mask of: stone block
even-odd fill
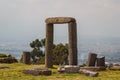
[[[84,69],[80,69],[79,72],[81,74],[85,74],[86,76],[97,77],[99,73],[95,71],[91,71]]]
[[[29,74],[34,76],[38,76],[43,75],[48,76],[52,74],[52,71],[44,68],[45,69],[39,68],[34,69],[24,70],[23,71],[24,74]]]
[[[102,66],[98,67],[91,66],[89,67],[82,67],[79,69],[85,69],[91,71],[101,71],[106,70],[106,68]]]
[[[93,53],[89,53],[88,57],[87,66],[95,66],[96,58],[97,58],[97,54]]]
[[[62,67],[58,68],[58,72],[61,73],[65,73],[63,72],[68,73],[78,73],[80,69],[80,66],[67,65],[67,66]]]
[[[120,70],[120,66],[113,66],[108,69],[112,70]]]
[[[105,57],[100,57],[98,58],[97,59],[97,66],[105,66]]]
[[[76,20],[74,18],[70,17],[50,17],[52,18],[48,18],[44,21],[48,24],[59,24],[66,23],[75,22]]]

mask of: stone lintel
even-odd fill
[[[75,22],[76,21],[75,18],[69,17],[50,17],[52,18],[48,18],[45,20],[46,24],[61,24],[66,23]]]

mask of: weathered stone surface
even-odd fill
[[[57,69],[58,73],[64,73],[65,72],[65,68],[64,67],[60,67]]]
[[[79,72],[81,74],[85,74],[86,76],[97,77],[99,73],[95,71],[91,71],[84,69],[80,69]]]
[[[76,23],[74,22],[72,22],[68,24],[69,36],[69,44],[68,45],[69,49],[68,47],[69,55],[68,57],[69,65],[77,65],[78,61],[77,63],[77,32]]]
[[[105,62],[106,69],[107,67],[108,69],[113,66],[113,63],[107,62]]]
[[[113,66],[120,66],[120,62],[116,63],[113,63]]]
[[[59,74],[60,73],[65,73],[63,72],[68,73],[78,73],[80,69],[80,66],[70,65],[66,65],[68,66],[60,67],[58,69]]]
[[[110,69],[112,67],[116,66],[120,66],[120,62],[112,63],[114,62],[105,62],[105,64],[106,68]]]
[[[35,69],[23,70],[24,75],[25,74],[28,74],[36,76],[43,75],[48,76],[52,74],[52,71],[44,68],[45,69],[41,68],[37,68]]]
[[[113,66],[108,69],[112,70],[120,70],[120,66]]]
[[[97,59],[97,66],[105,66],[105,57],[100,57],[98,58]]]
[[[30,64],[30,52],[28,52],[24,51],[22,57],[22,62],[26,64]]]
[[[59,24],[66,23],[75,22],[75,19],[71,17],[50,17],[52,18],[48,18],[44,21],[48,24]]]
[[[97,54],[93,53],[89,53],[88,57],[87,66],[95,66],[95,63],[97,58]]]
[[[68,17],[53,17],[51,18],[47,18],[45,22],[46,22],[46,44],[45,45],[46,49],[45,53],[46,51],[45,56],[45,66],[48,68],[52,68],[53,67],[52,58],[52,53],[53,45],[53,41],[54,35],[53,37],[54,29],[54,25],[52,24],[57,24],[68,23],[69,33],[68,31],[69,35],[69,42],[68,47],[69,51],[68,62],[69,60],[69,65],[77,65],[78,61],[77,63],[77,31],[76,22],[74,18]]]
[[[106,70],[106,68],[102,66],[98,67],[91,66],[89,67],[82,67],[79,69],[85,69],[91,71],[101,71]]]
[[[45,53],[46,51],[45,58],[45,66],[48,68],[52,68],[53,66],[52,60],[52,56],[53,42],[53,37],[54,29],[53,24],[46,24],[46,41],[45,48],[46,46],[45,50],[46,49]]]

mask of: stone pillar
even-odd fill
[[[93,53],[89,53],[88,57],[87,66],[95,66],[95,63],[97,58],[97,54]]]
[[[69,51],[68,49],[69,53],[68,59],[69,61],[69,65],[77,65],[77,33],[76,22],[72,22],[68,23],[68,28],[69,32],[68,30],[69,34],[68,37],[69,35],[69,43],[68,47]]]
[[[46,44],[45,45],[46,49],[45,52],[46,50],[45,55],[45,66],[48,68],[52,68],[53,66],[52,60],[52,56],[53,42],[53,24],[46,24]]]
[[[30,64],[30,52],[23,52],[22,58],[22,62],[25,64]]]
[[[97,58],[97,66],[105,66],[105,57],[99,57],[101,58]]]

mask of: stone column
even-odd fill
[[[45,66],[48,68],[52,68],[53,66],[52,60],[52,56],[53,42],[53,24],[46,24],[46,44],[45,45],[46,49],[45,52],[46,50],[45,55]]]
[[[77,33],[76,22],[72,22],[68,23],[68,28],[69,32],[68,30],[69,34],[68,37],[69,35],[69,46],[68,44],[69,54],[68,58],[69,62],[69,65],[77,65]]]
[[[105,57],[99,57],[101,58],[97,58],[97,66],[105,66]]]
[[[95,63],[97,58],[97,54],[93,53],[89,53],[88,57],[87,66],[95,66]]]
[[[22,58],[22,62],[25,64],[30,64],[30,52],[23,52]]]

